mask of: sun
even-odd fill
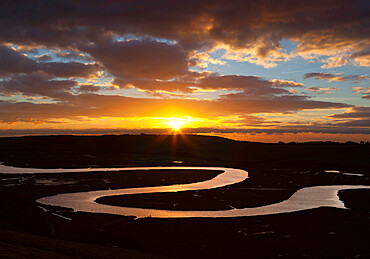
[[[180,130],[183,123],[183,121],[177,120],[171,120],[173,121],[169,121],[168,123],[171,128],[175,130]]]
[[[181,117],[169,117],[163,118],[163,126],[171,130],[169,132],[173,134],[182,134],[184,130],[188,129],[188,128],[193,126],[195,119],[189,116],[185,116]]]

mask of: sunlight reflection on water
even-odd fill
[[[76,211],[113,214],[120,215],[142,217],[172,218],[197,217],[231,217],[252,216],[274,214],[291,212],[322,207],[328,207],[345,208],[344,204],[339,199],[337,195],[339,190],[365,188],[370,189],[370,186],[358,185],[346,185],[316,186],[303,188],[297,191],[287,200],[269,205],[252,208],[250,208],[210,211],[189,211],[167,210],[121,207],[95,203],[94,201],[98,198],[106,196],[133,194],[167,192],[176,192],[181,191],[211,189],[233,184],[243,181],[248,178],[248,174],[245,170],[219,167],[143,167],[119,168],[57,169],[36,169],[8,167],[0,164],[0,173],[46,173],[77,172],[110,171],[122,171],[163,169],[202,170],[216,170],[224,172],[209,180],[188,184],[181,184],[165,186],[119,189],[115,190],[104,190],[74,193],[60,194],[42,198],[36,201],[43,204],[72,208]]]

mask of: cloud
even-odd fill
[[[266,123],[270,123],[271,122],[267,122],[266,119],[260,117],[248,115],[244,115],[240,116],[237,116],[237,118],[229,118],[221,120],[221,122],[223,125],[228,124],[234,125],[236,124],[242,126],[257,126],[262,125]]]
[[[277,134],[279,138],[272,141],[278,142],[276,141],[282,138],[282,134],[290,134],[313,133],[320,134],[318,133],[334,134],[338,135],[343,134],[364,134],[363,138],[368,138],[369,132],[365,130],[367,129],[346,127],[347,128],[331,127],[322,127],[318,128],[308,127],[304,127],[300,128],[283,128],[279,129],[275,128],[274,129],[268,128],[253,128],[249,129],[237,128],[186,128],[182,129],[183,133],[188,134],[229,134],[227,133],[235,134],[252,134],[254,135],[251,140],[255,139],[254,137],[257,134],[264,134],[273,135]],[[33,129],[0,129],[0,136],[10,136],[33,135],[38,135],[45,134],[49,135],[54,134],[84,134],[82,135],[91,134],[139,134],[143,133],[150,134],[161,134],[168,133],[168,128],[143,128],[139,129],[131,128],[99,128],[77,129],[56,129],[37,128]],[[265,140],[267,136],[263,135],[261,139]],[[291,136],[288,136],[288,141],[291,140]],[[302,138],[300,142],[305,141]],[[342,141],[346,140],[344,137]],[[320,139],[318,136],[316,139]]]
[[[86,84],[84,85],[80,85],[78,90],[83,93],[93,92],[97,92],[101,90],[102,88],[99,86],[94,85],[90,84]]]
[[[360,66],[369,67],[370,65],[370,49],[366,49],[362,51],[358,51],[353,53],[348,57],[351,59],[353,59],[353,62],[358,65]]]
[[[369,76],[367,75],[353,75],[343,76],[342,74],[324,73],[316,72],[314,73],[307,73],[304,75],[304,79],[315,78],[313,79],[322,80],[327,80],[330,82],[336,81],[339,82],[348,81],[357,82],[361,80],[369,80]]]
[[[363,94],[362,98],[366,99],[370,99],[370,94],[369,96],[370,90],[370,86],[369,88],[368,86],[366,91],[365,87],[357,87],[351,86],[352,89],[354,94],[361,93]]]
[[[57,51],[56,54],[57,57],[68,60],[74,59],[75,60],[92,61],[92,58],[88,55],[84,53],[82,53],[78,51],[73,51],[70,50],[66,51]]]
[[[263,66],[265,68],[272,68],[277,66],[279,62],[289,59],[289,55],[281,52],[282,48],[281,44],[279,43],[280,39],[274,41],[270,41],[265,39],[262,39],[252,44],[248,44],[248,48],[238,48],[227,46],[222,45],[219,48],[226,50],[226,53],[223,57],[224,59],[237,61],[238,62],[247,62]]]
[[[151,40],[129,40],[131,41],[111,42],[101,44],[86,48],[86,51],[90,53],[92,57],[99,61],[112,75],[118,78],[135,78],[156,79],[160,79],[164,80],[182,76],[188,74],[188,61],[187,54],[181,46],[168,44]]]
[[[273,87],[277,85],[281,86],[281,84],[277,84],[273,82],[260,78],[262,77],[252,76],[224,75],[224,76],[211,75],[213,76],[205,77],[199,80],[198,86],[203,89],[217,89],[238,90],[243,91],[242,93],[230,94],[225,95],[225,97],[230,98],[234,98],[250,96],[273,96],[277,94],[289,94],[289,91],[278,87]]]
[[[273,86],[290,87],[304,87],[304,84],[302,83],[297,82],[293,81],[286,80],[274,79],[272,80],[271,80],[273,84]]]
[[[339,90],[335,87],[321,88],[323,87],[309,87],[306,89],[312,92],[314,92],[318,94],[329,94],[334,92],[332,91],[336,91]]]
[[[342,134],[369,134],[369,131],[363,128],[351,127],[338,127],[328,125],[330,126],[308,126],[292,127],[270,128],[254,128],[250,129],[240,128],[228,128],[224,129],[216,128],[200,128],[183,130],[187,133],[242,133],[259,134],[263,133],[268,134],[281,134],[290,133],[294,134],[307,133],[319,133]]]
[[[334,56],[336,57],[331,57],[324,60],[325,64],[320,67],[324,69],[329,69],[333,68],[340,67],[348,63],[348,61],[342,56]]]
[[[335,114],[329,117],[336,118],[344,119],[351,118],[370,118],[370,107],[363,107],[355,106],[357,107],[352,107],[346,112],[339,114]]]
[[[344,108],[349,107],[349,105],[339,103],[316,101],[310,100],[303,97],[291,96],[276,97],[268,99],[223,98],[216,100],[167,99],[132,98],[120,96],[104,95],[89,93],[76,96],[58,93],[75,84],[72,82],[62,82],[63,87],[55,82],[47,82],[56,84],[60,88],[56,87],[55,91],[44,93],[34,89],[26,90],[31,94],[44,94],[61,98],[59,103],[51,104],[41,104],[26,102],[20,102],[0,101],[0,118],[4,121],[8,122],[36,120],[37,121],[61,119],[75,119],[81,117],[97,118],[102,117],[164,117],[162,116],[175,117],[190,116],[204,118],[213,118],[219,116],[242,115],[242,116],[255,113],[284,113],[296,111],[304,109],[321,109]]]
[[[116,78],[113,83],[121,88],[130,88],[134,87],[140,89],[150,91],[165,91],[170,92],[179,91],[185,93],[191,93],[197,91],[237,90],[242,91],[245,95],[256,96],[264,96],[278,94],[289,94],[291,92],[280,87],[302,87],[305,85],[293,81],[276,79],[272,80],[267,80],[260,77],[254,76],[225,75],[221,76],[216,74],[198,73],[194,72],[187,77],[185,77],[175,80],[161,80],[139,79],[128,79]]]
[[[203,69],[207,68],[209,64],[224,65],[227,63],[223,60],[211,58],[209,54],[205,52],[203,52],[193,51],[189,53],[190,65],[191,66],[196,66],[202,69]]]
[[[113,84],[118,86],[121,88],[136,88],[144,90],[151,92],[156,91],[162,91],[173,92],[178,91],[186,93],[190,93],[194,91],[195,90],[190,87],[196,84],[194,83],[179,80],[171,81],[154,80],[146,79],[130,79],[128,80],[120,78],[116,78],[113,82]]]
[[[354,94],[363,92],[364,91],[364,87],[359,87],[351,86],[351,90],[352,89]]]
[[[7,76],[14,74],[29,73],[37,71],[41,71],[53,76],[58,77],[70,77],[87,78],[95,76],[100,67],[95,64],[85,64],[77,62],[69,62],[65,63],[61,62],[37,62],[30,58],[13,49],[4,46],[0,46],[0,75]],[[45,60],[46,56],[42,56],[41,60]],[[40,57],[37,59],[40,60]]]
[[[344,127],[370,127],[370,119],[360,119],[358,120],[353,120],[345,122],[340,122],[335,124],[335,126]]]
[[[4,76],[14,73],[29,73],[35,71],[38,67],[38,63],[35,61],[25,56],[13,49],[3,46],[0,45],[0,75],[6,75]]]
[[[27,96],[45,96],[55,98],[60,98],[67,94],[69,90],[73,87],[77,85],[77,82],[72,80],[53,80],[49,77],[43,74],[32,73],[34,74],[22,75],[18,75],[5,80],[0,82],[0,92],[4,95],[15,95],[19,94]]]
[[[188,116],[201,117],[236,116],[241,123],[268,127],[268,122],[254,113],[290,113],[312,109],[338,109],[351,107],[351,105],[337,102],[317,101],[307,96],[303,83],[282,79],[271,79],[250,75],[222,75],[206,71],[207,67],[216,71],[215,66],[226,64],[224,70],[228,72],[227,61],[247,62],[270,68],[277,66],[282,62],[302,57],[313,62],[320,62],[324,69],[353,65],[369,67],[369,47],[368,4],[363,0],[345,1],[293,1],[253,0],[219,1],[171,1],[167,0],[149,1],[144,0],[132,1],[111,0],[108,4],[98,1],[43,1],[32,2],[20,0],[7,2],[0,10],[0,92],[3,96],[0,105],[0,117],[3,122],[55,122],[61,119],[71,119],[111,117],[166,116]],[[334,82],[362,82],[369,80],[368,76],[359,74],[347,75],[335,73],[308,73],[303,77]],[[338,125],[318,125],[323,129],[337,130],[352,127],[349,120],[332,117]],[[328,93],[338,89],[332,87],[317,87],[306,88],[314,93]],[[362,93],[364,99],[370,99],[368,90],[353,87],[353,91]],[[128,88],[139,89],[141,98],[133,98],[122,95],[138,93]],[[47,98],[44,104],[34,98]],[[300,130],[315,130],[313,126]],[[115,91],[101,91],[110,87]],[[301,87],[303,95],[296,94]],[[287,129],[294,133],[298,131],[293,128]],[[357,108],[347,111],[355,113]],[[286,41],[290,47],[286,50]]]
[[[174,1],[162,0],[153,2],[147,1],[110,1],[109,5],[96,1],[83,2],[68,0],[56,3],[45,0],[34,3],[19,1],[2,6],[0,29],[0,41],[26,45],[41,45],[53,48],[77,48],[109,39],[114,35],[133,35],[148,36],[175,41],[188,50],[210,49],[221,44],[231,50],[247,50],[247,61],[268,66],[273,66],[286,56],[281,47],[281,40],[285,39],[298,43],[295,54],[309,59],[314,56],[347,57],[360,65],[367,65],[368,55],[362,55],[362,60],[355,60],[360,58],[360,54],[367,50],[369,45],[367,20],[368,16],[367,2],[362,0],[348,1],[325,1],[313,0],[308,3],[284,0],[277,4],[272,0],[254,1],[250,0],[234,1],[232,5],[227,1]],[[331,60],[338,66],[346,62]]]
[[[77,62],[69,62],[65,63],[61,62],[46,62],[48,63],[43,63],[39,64],[40,70],[44,71],[50,75],[57,77],[63,77],[67,78],[72,77],[83,78],[87,78],[96,77],[99,69],[99,66],[95,64],[85,64]]]
[[[352,129],[356,128],[361,130],[366,134],[370,134],[369,128],[370,126],[370,107],[361,107],[358,106],[349,108],[346,112],[329,116],[330,119],[334,119],[330,122],[325,124],[315,123],[316,126],[322,127],[326,127],[337,128],[340,132],[344,129],[352,128]]]
[[[351,86],[352,89],[354,94],[362,93],[363,94],[362,97],[364,99],[370,99],[370,94],[369,96],[370,91],[370,87],[366,87],[368,88],[366,90],[365,87],[357,87]]]
[[[52,60],[52,57],[48,54],[44,54],[35,56],[34,57],[37,61],[46,62]]]

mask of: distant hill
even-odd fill
[[[60,167],[111,166],[177,165],[202,165],[229,166],[245,168],[252,167],[275,167],[280,165],[289,166],[311,166],[326,168],[346,167],[351,168],[370,168],[370,145],[351,142],[347,143],[323,142],[295,143],[281,143],[275,144],[238,141],[212,136],[186,135],[115,135],[93,136],[74,136],[70,135],[50,136],[35,136],[4,138],[0,138],[0,160],[10,165],[51,168]]]

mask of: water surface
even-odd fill
[[[316,186],[303,188],[297,191],[287,200],[269,205],[250,208],[209,211],[193,211],[165,210],[141,208],[121,207],[96,203],[95,200],[100,197],[116,195],[168,192],[173,192],[193,190],[201,190],[217,188],[237,183],[243,181],[249,177],[246,171],[239,169],[216,167],[185,167],[181,166],[171,167],[141,167],[119,168],[96,168],[74,169],[37,169],[8,167],[0,164],[0,173],[52,173],[110,171],[123,171],[163,169],[200,170],[215,170],[224,172],[209,180],[188,184],[181,184],[166,186],[132,188],[112,190],[103,190],[73,193],[58,194],[53,196],[44,197],[36,201],[42,204],[51,205],[71,208],[76,211],[80,211],[98,213],[105,213],[119,215],[142,217],[173,218],[206,217],[230,217],[253,216],[276,214],[292,212],[323,207],[332,207],[346,209],[345,205],[339,198],[337,194],[339,190],[370,188],[370,186],[360,185],[344,185]]]

